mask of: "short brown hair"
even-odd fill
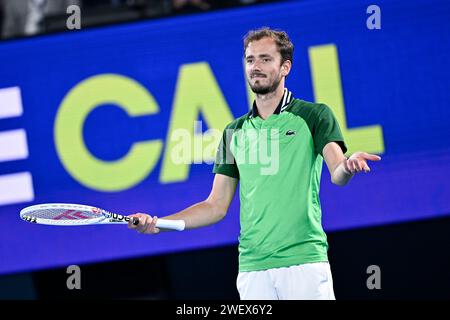
[[[271,38],[275,41],[281,56],[281,65],[287,60],[293,61],[293,53],[294,47],[289,37],[285,31],[278,30],[274,30],[267,27],[264,27],[259,29],[249,31],[244,38],[244,57],[245,55],[245,51],[250,43],[250,42],[255,41],[261,40],[263,38],[267,37]]]

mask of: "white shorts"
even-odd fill
[[[277,268],[260,271],[240,272],[238,275],[236,285],[242,300],[335,300],[331,270],[328,262],[320,262],[316,263],[310,263],[281,268]]]

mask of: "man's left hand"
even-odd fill
[[[353,174],[358,173],[363,171],[366,173],[370,171],[370,168],[367,163],[368,160],[373,161],[380,161],[382,157],[364,152],[356,152],[350,156],[351,157],[344,161],[344,167],[346,172],[350,174],[350,173]]]

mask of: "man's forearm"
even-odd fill
[[[337,166],[333,172],[331,179],[333,183],[337,185],[342,186],[346,185],[351,179],[354,175],[354,174],[348,171],[345,166],[344,162],[348,160],[345,159]]]
[[[190,229],[197,228],[210,225],[216,223],[224,218],[226,212],[223,212],[219,209],[212,203],[206,200],[195,204],[181,211],[171,215],[163,217],[164,219],[173,220],[185,220],[185,229]]]

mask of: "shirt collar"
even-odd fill
[[[283,96],[273,114],[279,114],[285,110],[289,104],[293,99],[293,97],[292,92],[286,88],[285,87]],[[252,106],[252,110],[249,113],[249,118],[254,118],[258,116],[258,112],[256,104],[256,101],[254,101]]]

